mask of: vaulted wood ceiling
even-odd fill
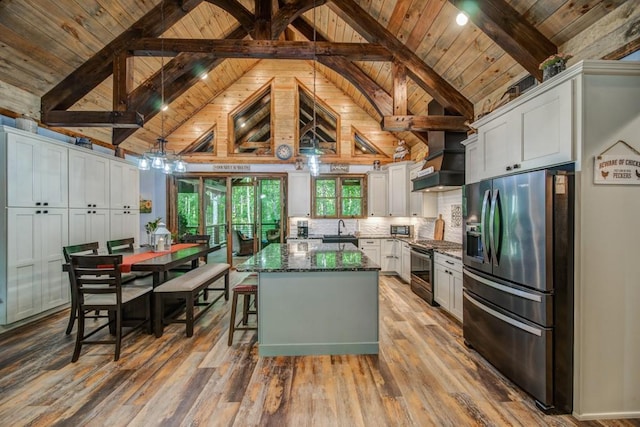
[[[140,154],[154,143],[163,126],[170,141],[172,132],[184,126],[206,106],[264,58],[318,59],[318,71],[377,121],[412,145],[425,142],[424,131],[431,128],[460,128],[466,120],[474,116],[473,104],[529,73],[540,78],[537,65],[560,46],[626,1],[570,0],[284,0],[163,0],[4,0],[0,2],[0,80],[41,98],[42,122],[53,127],[62,127]],[[428,117],[427,104],[434,98],[461,118]],[[454,24],[458,8],[468,10],[472,22],[463,28]],[[158,113],[162,94],[171,107],[162,124]],[[172,148],[179,152],[194,141],[183,141]],[[205,72],[210,73],[205,81],[199,77]]]

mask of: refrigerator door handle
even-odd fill
[[[539,303],[542,302],[541,296],[509,287],[509,286],[502,285],[491,281],[475,274],[466,269],[463,269],[463,273],[476,281],[493,288],[503,292]]]
[[[495,189],[492,197],[490,210],[489,229],[489,238],[493,253],[493,258],[495,261],[495,266],[499,265],[500,246],[500,242],[498,237],[501,231],[501,221],[499,209],[497,213],[498,215],[498,222],[496,225],[496,207],[499,202],[499,190]]]
[[[468,300],[479,309],[496,318],[517,328],[529,333],[541,337],[543,331],[537,328],[532,327],[524,323],[518,321],[494,310],[486,306],[473,298],[470,294],[465,292],[465,295]]]
[[[491,250],[487,236],[486,217],[487,207],[489,202],[490,196],[490,190],[486,190],[483,197],[481,213],[481,218],[480,222],[481,226],[481,233],[480,237],[483,250],[483,257],[485,263],[489,263],[491,256]]]

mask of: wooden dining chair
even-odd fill
[[[135,248],[134,244],[135,242],[134,237],[129,238],[114,240],[107,241],[107,249],[109,254],[114,254],[130,252],[134,252]]]
[[[122,338],[146,324],[148,333],[151,333],[151,306],[152,286],[122,286],[121,277],[121,271],[122,255],[71,255],[71,262],[70,266],[73,277],[72,285],[77,296],[78,312],[78,325],[72,362],[77,362],[83,345],[96,344],[115,344],[115,349],[114,361],[118,360],[120,356]],[[138,303],[142,299],[144,303],[144,317],[132,319],[133,325],[123,336],[123,308],[130,303]],[[107,322],[100,322],[91,332],[85,333],[86,318],[107,319]],[[94,340],[88,339],[106,327],[115,335],[112,339],[101,338]],[[107,315],[88,315],[94,310],[106,311]]]
[[[132,236],[131,238],[120,239],[107,241],[107,249],[109,254],[120,254],[135,253],[135,240]],[[122,273],[122,282],[127,283],[139,278],[151,276],[152,272],[139,272],[135,271],[137,272]]]
[[[63,253],[66,264],[70,263],[72,254],[87,254],[98,255],[99,246],[99,242],[91,242],[82,244],[63,247]],[[77,315],[77,296],[72,285],[73,277],[70,267],[68,271],[69,277],[71,299],[69,319],[65,334],[69,335],[73,328]]]

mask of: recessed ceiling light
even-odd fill
[[[456,23],[460,26],[463,26],[467,24],[468,20],[468,18],[466,14],[462,12],[461,12],[457,15],[456,19]]]

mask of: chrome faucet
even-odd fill
[[[342,223],[342,226],[346,228],[346,226],[343,220],[341,218],[338,222],[338,236],[340,236],[342,231],[341,230],[340,224],[341,225]]]

